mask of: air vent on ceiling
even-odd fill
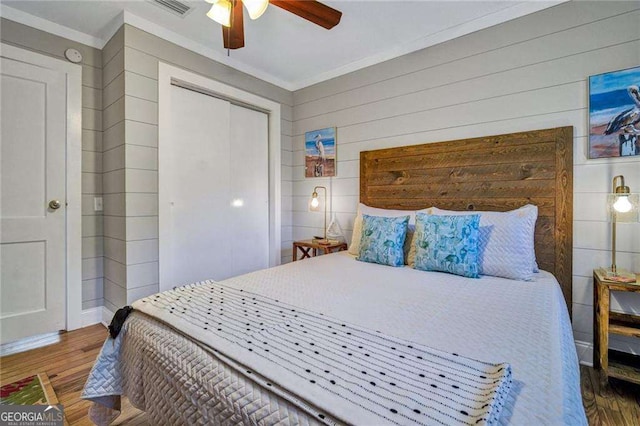
[[[160,7],[169,12],[182,17],[186,16],[190,12],[192,8],[188,5],[179,1],[175,0],[148,0],[152,3]]]

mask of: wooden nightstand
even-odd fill
[[[293,261],[298,260],[297,253],[299,248],[302,254],[301,259],[303,259],[317,256],[319,250],[326,254],[347,250],[347,244],[343,242],[335,244],[323,245],[312,241],[314,240],[303,240],[299,241],[293,241]]]
[[[609,333],[640,338],[640,316],[610,312],[610,291],[616,291],[633,292],[640,293],[640,284],[636,276],[636,283],[625,283],[617,282],[607,278],[605,270],[597,268],[594,272],[594,365],[596,369],[601,368],[603,382],[611,377],[635,383],[640,384],[640,364],[635,360],[627,362],[618,355],[622,353],[609,353]]]

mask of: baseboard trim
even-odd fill
[[[114,313],[112,312],[107,308],[103,306],[101,309],[102,309],[101,314],[102,315],[101,320],[102,324],[106,327],[110,324],[112,319],[114,315]]]
[[[29,337],[18,340],[19,341],[10,342],[0,345],[0,356],[2,357],[22,352],[57,343],[60,341],[60,332],[53,332]]]
[[[85,327],[96,324],[100,323],[102,319],[102,307],[96,307],[88,309],[81,311],[81,327]]]
[[[593,368],[593,345],[592,343],[576,340],[575,341],[576,348],[580,364],[588,366]]]
[[[46,346],[60,342],[61,338],[60,337],[61,332],[53,332],[34,336],[33,336],[0,345],[0,356],[4,357],[10,355],[30,350]],[[98,324],[103,322],[103,307],[96,307],[81,311],[80,322],[80,328]]]

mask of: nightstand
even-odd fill
[[[640,384],[640,364],[635,360],[623,359],[627,356],[622,353],[609,350],[609,333],[633,337],[640,339],[640,316],[636,315],[618,313],[610,311],[610,291],[635,292],[640,294],[640,284],[637,277],[635,282],[629,283],[617,282],[608,277],[604,269],[595,269],[594,274],[594,368],[600,368],[602,372],[601,376],[604,382],[610,377]]]
[[[325,254],[347,250],[347,244],[343,242],[335,244],[330,244],[326,245],[317,243],[312,240],[293,241],[293,261],[298,260],[297,254],[299,248],[302,255],[300,259],[303,259],[317,256],[318,252],[320,251]]]

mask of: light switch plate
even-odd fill
[[[101,197],[94,197],[94,211],[103,211],[103,198]]]

